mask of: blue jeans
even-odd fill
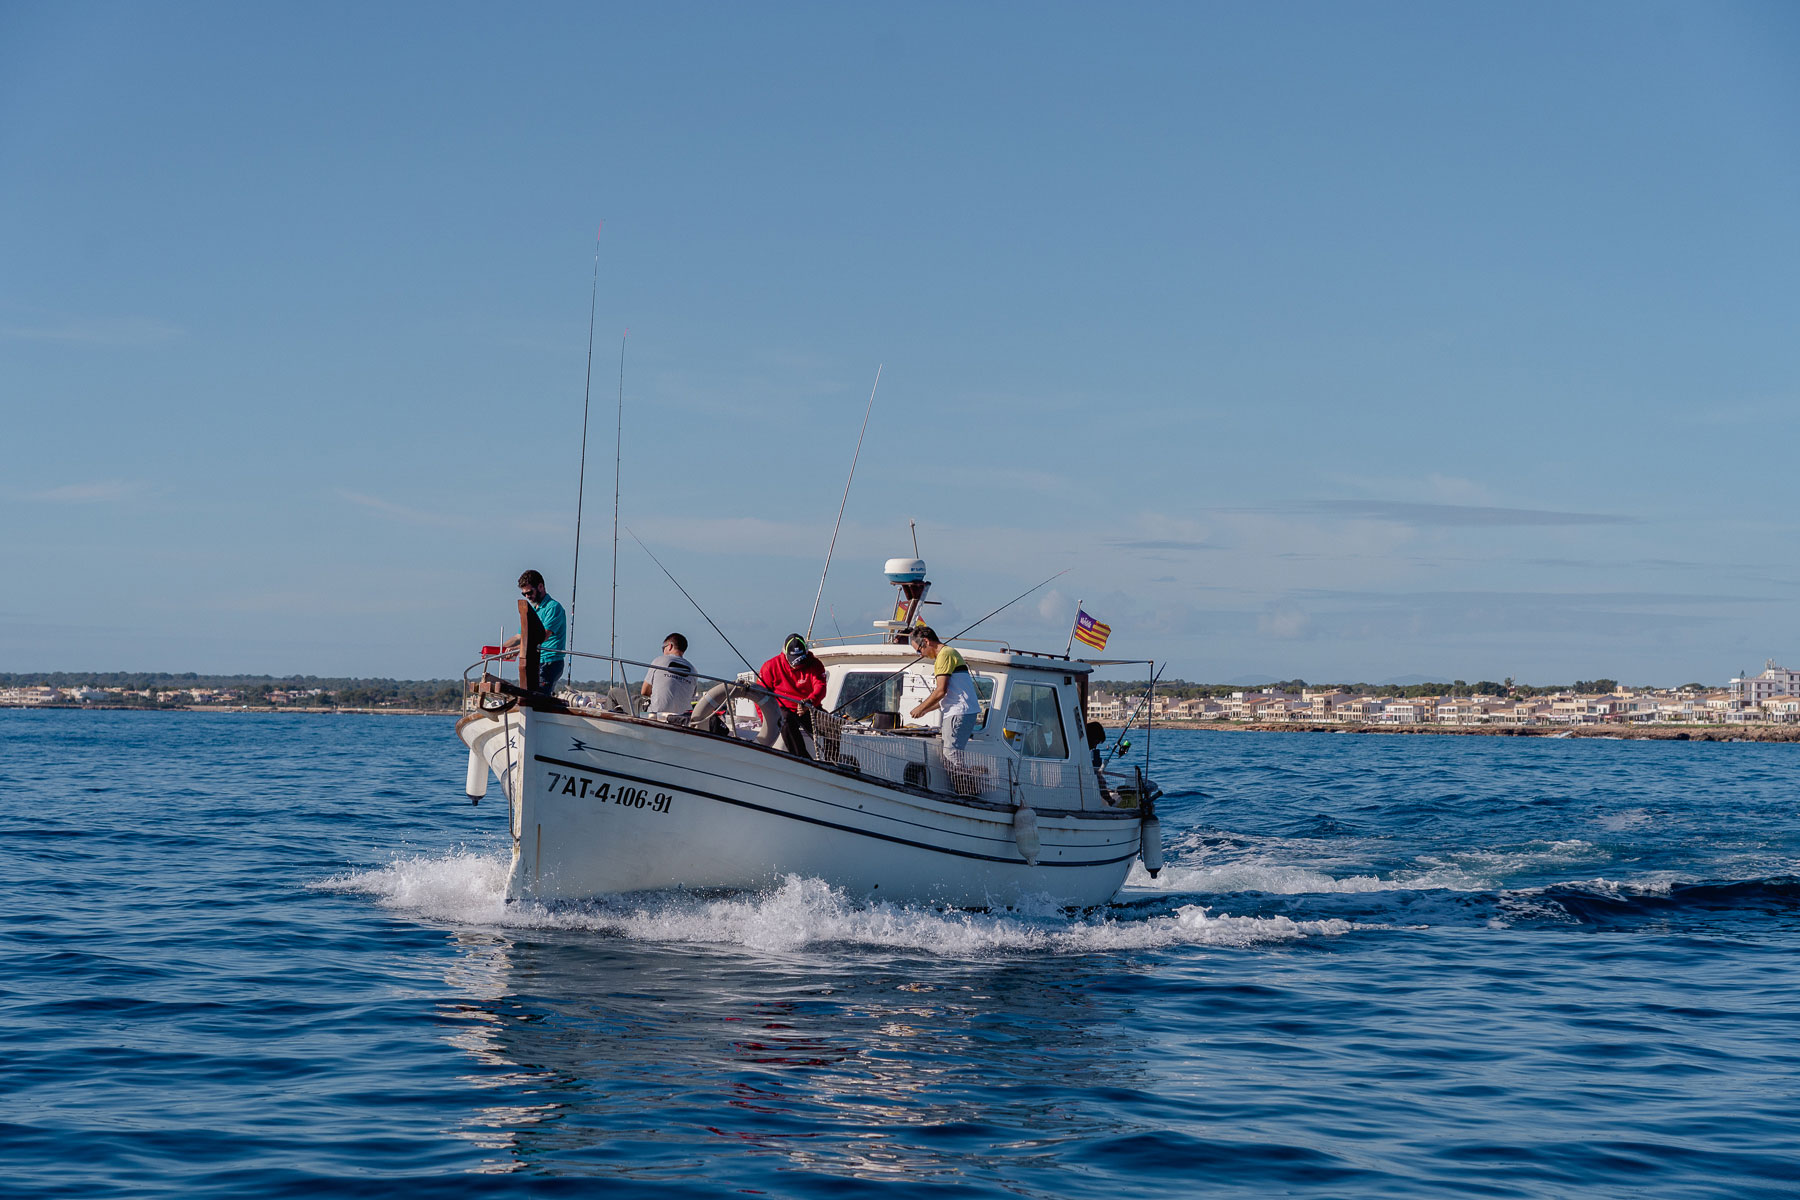
[[[958,768],[965,765],[964,750],[977,725],[978,713],[963,713],[941,718],[941,746],[944,759],[948,766]]]
[[[560,656],[546,661],[539,661],[539,679],[536,693],[550,694],[565,671],[566,660]]]

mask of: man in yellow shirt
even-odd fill
[[[921,657],[934,660],[935,688],[910,714],[915,720],[934,709],[941,709],[940,735],[944,760],[950,768],[962,768],[965,764],[964,750],[976,727],[981,704],[972,677],[959,651],[940,642],[931,626],[919,626],[910,634],[911,645]]]

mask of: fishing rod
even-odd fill
[[[883,365],[878,364],[878,369],[868,402],[839,511],[830,541],[825,562],[806,633],[806,639],[810,643],[823,588],[835,545],[860,453]]]
[[[756,668],[738,649],[672,574],[660,561],[636,533],[625,526],[627,533],[631,535],[645,552],[689,601],[714,630],[743,662],[748,669],[755,673]]]
[[[622,334],[621,341],[618,388],[618,404],[615,435],[615,499],[613,517],[613,542],[611,596],[611,626],[609,648],[609,658],[616,664],[617,569],[620,483],[620,466],[622,458],[622,432],[623,382],[626,344],[629,332],[628,327]],[[609,671],[609,685],[612,678]]]
[[[1106,761],[1110,761],[1125,749],[1129,748],[1130,742],[1125,736],[1144,704],[1153,693],[1155,683],[1167,666],[1167,662],[1162,667],[1154,670],[1145,692],[1129,715],[1121,728],[1120,736]]]
[[[1033,586],[950,637],[946,642],[962,637],[987,620],[1003,611],[1035,591],[1072,569],[1065,568]],[[884,686],[888,682],[923,660],[923,656],[917,656],[848,701],[842,701],[831,711],[835,714]]]
[[[585,478],[585,454],[587,438],[591,389],[595,318],[597,298],[597,273],[602,222],[597,227],[590,301],[590,322],[584,397],[578,496],[573,575],[565,641],[567,650],[573,652],[574,644],[572,635],[578,596],[581,531]]]

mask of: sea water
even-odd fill
[[[1754,1197],[1800,1189],[1800,745],[1191,732],[1153,738],[1169,864],[1155,881],[1136,869],[1115,905],[1092,911],[965,912],[851,903],[818,880],[792,878],[766,894],[650,895],[547,908],[504,903],[505,805],[462,797],[465,756],[447,718],[11,711],[0,714],[0,956],[0,1191],[10,1195],[625,1195]]]

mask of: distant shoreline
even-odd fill
[[[1155,724],[1160,729],[1235,732],[1389,735],[1426,735],[1686,741],[1800,743],[1800,726],[1749,725],[1689,727],[1668,725],[1634,726],[1607,724],[1568,726],[1453,726],[1416,724],[1346,725],[1299,722],[1238,722],[1161,720]],[[460,716],[467,710],[403,707],[187,706],[145,706],[55,703],[3,706],[16,711],[104,711],[123,712],[310,715]]]
[[[1157,728],[1238,732],[1319,733],[1478,736],[1730,742],[1800,742],[1800,725],[1782,726],[1756,724],[1705,726],[1591,724],[1570,726],[1459,726],[1415,724],[1347,725],[1304,722],[1281,722],[1175,721],[1157,721]]]
[[[0,705],[0,711],[93,711],[171,713],[202,713],[248,715],[270,714],[287,715],[352,715],[459,716],[465,709],[435,709],[411,707],[364,707],[342,706],[335,707],[204,705],[142,705],[55,703]]]

